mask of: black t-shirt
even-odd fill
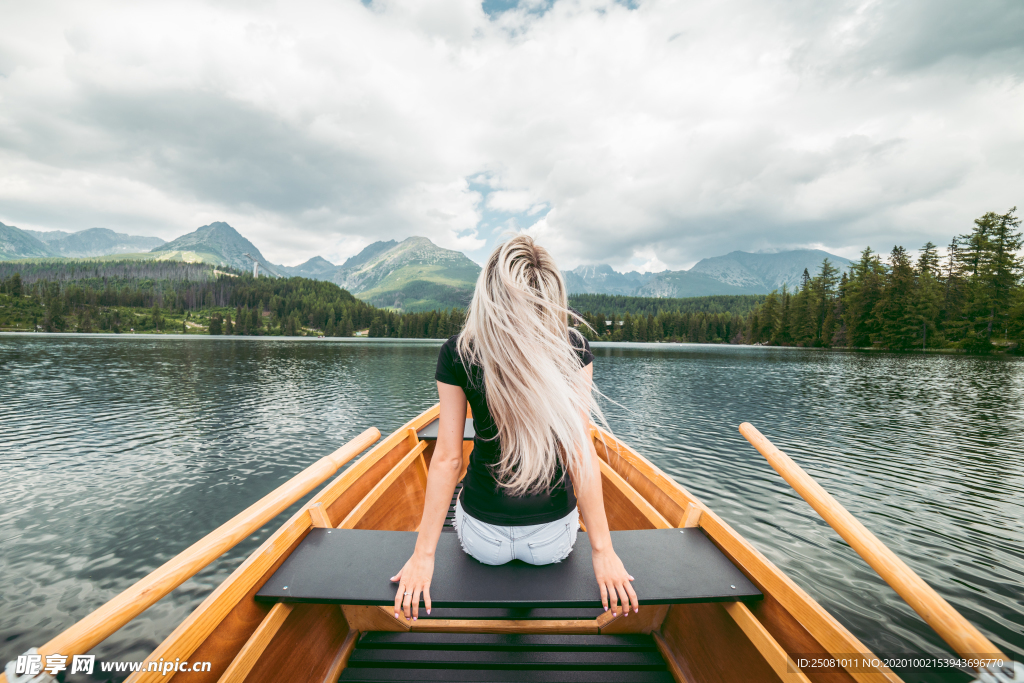
[[[458,334],[448,340],[442,347],[438,359],[435,379],[440,382],[461,387],[465,393],[472,411],[476,435],[461,497],[464,510],[473,517],[487,523],[505,526],[523,526],[547,523],[563,518],[576,507],[577,502],[569,477],[561,477],[560,467],[555,476],[562,480],[548,492],[523,496],[511,496],[495,479],[493,468],[500,461],[501,449],[497,428],[486,403],[482,367],[473,364],[468,370],[457,351]],[[587,342],[581,335],[573,334],[574,344],[582,342],[583,346],[575,349],[583,367],[591,363],[594,357]]]

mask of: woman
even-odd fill
[[[393,580],[400,584],[395,599],[395,615],[417,620],[421,594],[428,614],[431,609],[430,587],[436,547],[463,464],[463,439],[467,401],[471,404],[477,437],[456,510],[455,526],[464,550],[484,564],[502,564],[516,558],[535,565],[561,561],[572,551],[581,512],[591,541],[593,564],[605,611],[639,609],[631,578],[613,549],[604,507],[598,458],[589,434],[590,412],[600,414],[592,395],[593,356],[585,339],[570,326],[565,283],[550,254],[527,236],[519,235],[497,248],[481,272],[463,332],[447,341],[440,352],[436,375],[440,404],[439,432],[428,475],[424,508],[414,553]]]

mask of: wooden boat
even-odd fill
[[[133,673],[129,681],[153,683],[174,677],[186,682],[419,680],[526,681],[616,681],[700,683],[767,681],[862,682],[900,681],[859,640],[701,501],[631,448],[595,426],[591,431],[600,460],[606,509],[612,530],[680,529],[703,536],[764,595],[753,601],[732,600],[651,605],[643,602],[639,614],[614,616],[599,609],[439,609],[413,623],[395,617],[390,606],[257,600],[257,594],[311,534],[337,530],[414,531],[419,522],[434,443],[427,432],[440,413],[435,405],[372,447],[279,528],[183,621],[147,658],[158,670]],[[371,428],[234,518],[97,611],[39,649],[41,655],[85,653],[161,597],[321,483],[380,438]],[[753,427],[745,424],[740,430],[826,519],[922,614],[959,653],[999,653],[996,648],[937,595]],[[799,666],[801,661],[843,655],[843,663],[828,668]],[[210,662],[206,671],[166,671],[169,663]],[[463,453],[468,460],[473,441],[466,440]]]

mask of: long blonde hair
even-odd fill
[[[589,423],[582,418],[593,414],[604,420],[591,387],[581,372],[581,361],[573,347],[583,347],[583,336],[568,323],[587,324],[569,308],[565,282],[551,255],[527,235],[517,235],[494,250],[480,274],[464,328],[458,342],[458,353],[465,364],[482,367],[487,405],[497,427],[502,454],[495,473],[498,482],[514,496],[548,490],[553,484],[561,461],[563,478],[568,472],[581,480],[593,475],[589,447]]]

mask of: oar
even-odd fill
[[[39,648],[45,665],[45,655],[58,654],[68,657],[87,652],[238,543],[249,536],[335,473],[338,469],[380,438],[377,428],[369,428],[329,455],[322,458],[234,517],[87,616]],[[0,672],[0,683],[7,683],[7,676]]]
[[[1011,660],[1001,653],[999,649],[863,525],[788,456],[774,445],[751,424],[744,423],[739,426],[740,433],[766,458],[771,465],[821,516],[922,618],[956,652],[964,659],[997,659],[1009,664]]]

